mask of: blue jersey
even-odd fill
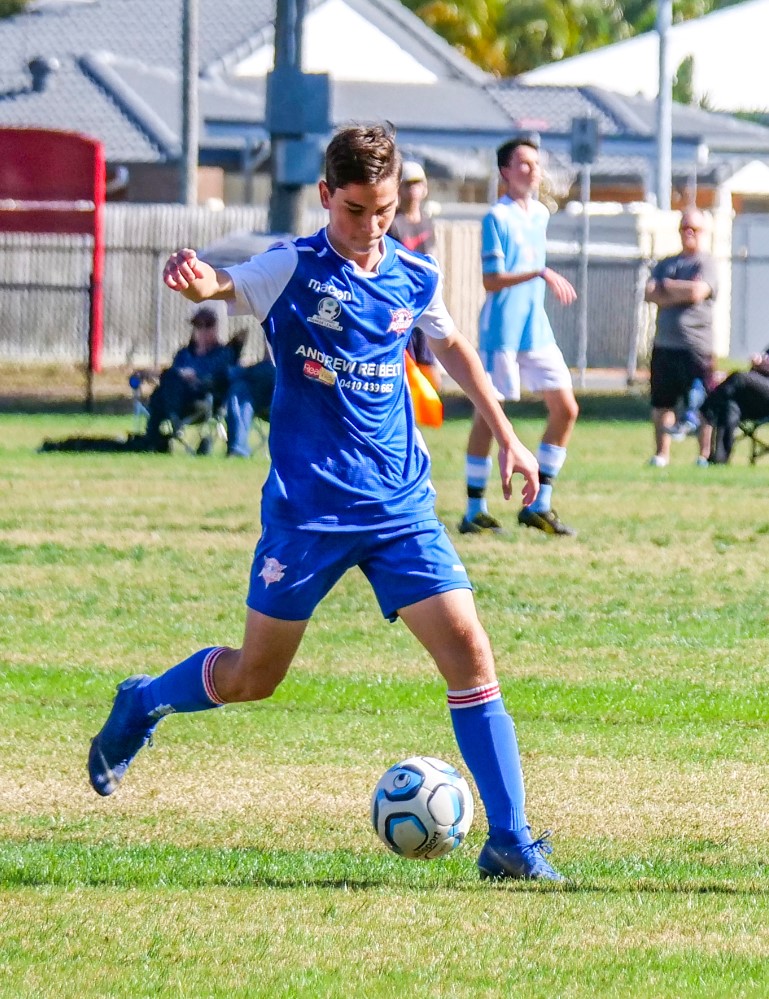
[[[455,328],[442,300],[442,280],[436,261],[408,251],[389,237],[384,237],[381,260],[375,272],[367,272],[333,250],[324,229],[310,237],[278,244],[243,264],[227,269],[236,287],[231,313],[252,314],[262,322],[276,367],[276,385],[271,411],[269,443],[272,465],[263,490],[262,513],[264,523],[315,530],[357,530],[410,524],[434,516],[434,490],[430,482],[430,458],[415,423],[404,371],[404,352],[415,321],[431,338],[444,338]]]
[[[503,196],[484,217],[482,225],[482,269],[484,274],[537,272],[545,268],[546,250],[546,232],[549,215],[547,208],[538,201],[529,200],[527,210],[507,196]],[[480,315],[479,348],[484,351],[529,351],[542,349],[554,343],[554,335],[544,308],[546,286],[543,279],[535,278],[497,292],[488,293]]]

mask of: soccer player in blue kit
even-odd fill
[[[565,461],[568,443],[579,412],[571,377],[545,311],[545,290],[547,286],[561,304],[570,305],[576,298],[575,288],[561,275],[546,265],[546,230],[550,212],[536,197],[541,179],[538,140],[533,136],[522,136],[506,141],[497,151],[497,163],[505,192],[483,219],[481,249],[484,287],[487,292],[479,323],[479,355],[499,398],[518,402],[522,387],[542,395],[549,418],[537,452],[540,488],[536,500],[523,506],[518,515],[519,523],[551,535],[575,535],[575,531],[562,522],[551,505],[552,487]],[[468,441],[466,460],[467,510],[459,526],[460,533],[473,534],[501,531],[501,524],[489,513],[484,492],[493,466],[489,455],[493,436],[482,412],[476,410]]]
[[[400,619],[430,653],[447,683],[448,705],[459,748],[484,802],[490,829],[477,863],[482,877],[563,880],[544,858],[551,850],[545,838],[533,839],[525,814],[523,776],[514,725],[502,702],[489,640],[478,619],[468,576],[435,513],[429,456],[416,426],[404,374],[404,350],[415,321],[428,335],[434,353],[486,419],[498,443],[503,495],[512,496],[512,474],[524,475],[523,498],[532,502],[537,492],[537,461],[517,438],[495,398],[474,350],[456,329],[442,300],[442,277],[434,259],[411,252],[386,235],[397,206],[401,161],[390,126],[351,126],[336,133],[326,151],[325,178],[319,185],[321,203],[330,215],[327,226],[311,236],[281,243],[243,264],[215,271],[187,247],[172,254],[163,269],[166,286],[193,301],[226,300],[231,313],[254,315],[264,326],[277,371],[270,426],[271,467],[262,494],[262,531],[253,559],[242,648],[207,647],[157,677],[135,675],[119,684],[111,712],[90,748],[88,767],[92,786],[101,796],[112,794],[164,715],[268,698],[286,675],[316,605],[348,568],[358,565],[371,583],[385,618]]]

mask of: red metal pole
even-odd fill
[[[102,368],[103,330],[103,285],[105,250],[104,227],[104,205],[106,193],[105,164],[104,150],[101,143],[94,143],[94,202],[93,225],[93,263],[90,290],[89,366],[90,370],[98,374]]]

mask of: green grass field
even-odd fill
[[[670,469],[649,469],[651,433],[643,400],[587,399],[557,491],[557,509],[580,531],[578,539],[549,539],[515,526],[516,507],[491,500],[509,530],[499,538],[459,538],[455,529],[463,504],[464,410],[429,435],[439,508],[474,579],[480,612],[493,640],[507,706],[518,723],[533,830],[554,829],[554,863],[569,879],[568,887],[480,883],[474,865],[486,824],[480,805],[467,845],[445,861],[408,863],[385,851],[368,825],[369,794],[382,771],[402,756],[429,753],[459,763],[440,678],[403,626],[384,623],[362,574],[350,573],[321,606],[287,680],[270,702],[166,719],[114,798],[99,799],[84,774],[88,742],[106,717],[116,682],[133,672],[158,672],[206,644],[239,644],[266,458],[234,463],[220,457],[37,454],[44,436],[125,431],[128,417],[0,415],[0,886],[0,997],[473,997],[766,997],[769,945],[767,633],[769,622],[769,462],[751,468],[740,450],[729,467],[698,469],[692,442],[675,445]],[[538,408],[523,406],[517,424],[523,440],[534,447],[542,424]]]

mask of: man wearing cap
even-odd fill
[[[183,420],[194,412],[196,404],[209,393],[222,398],[227,388],[230,368],[238,362],[238,343],[221,344],[218,331],[218,315],[212,307],[202,306],[191,317],[192,333],[189,343],[177,352],[170,367],[163,371],[149,401],[149,415],[146,433],[148,447],[152,450],[168,452],[171,438],[178,430]]]
[[[435,233],[432,218],[422,208],[428,193],[426,174],[422,165],[415,161],[405,160],[403,164],[399,195],[398,210],[387,233],[408,249],[423,254],[433,254],[435,246]],[[412,333],[407,349],[409,353],[436,390],[440,391],[441,379],[441,370],[422,330],[417,326]]]
[[[480,315],[479,334],[479,355],[500,400],[519,401],[522,388],[542,395],[547,412],[547,424],[537,451],[540,488],[534,502],[518,511],[518,523],[550,535],[575,535],[575,531],[561,521],[550,504],[554,482],[566,459],[566,450],[578,413],[570,372],[557,344],[544,306],[547,288],[561,304],[568,305],[576,300],[576,290],[564,277],[546,265],[546,229],[549,218],[548,209],[536,198],[541,178],[538,139],[533,136],[522,136],[506,141],[497,151],[497,162],[505,193],[483,218],[481,244],[483,283],[487,296]],[[458,529],[462,534],[477,534],[501,531],[501,524],[488,512],[485,491],[493,463],[490,457],[491,431],[476,411],[469,436],[466,459],[467,509]]]
[[[428,193],[427,181],[424,169],[418,162],[406,160],[403,164],[402,180],[399,189],[399,200],[398,209],[388,234],[403,244],[407,249],[426,254],[432,253],[435,246],[435,236],[433,222],[429,215],[423,212],[423,205]]]

